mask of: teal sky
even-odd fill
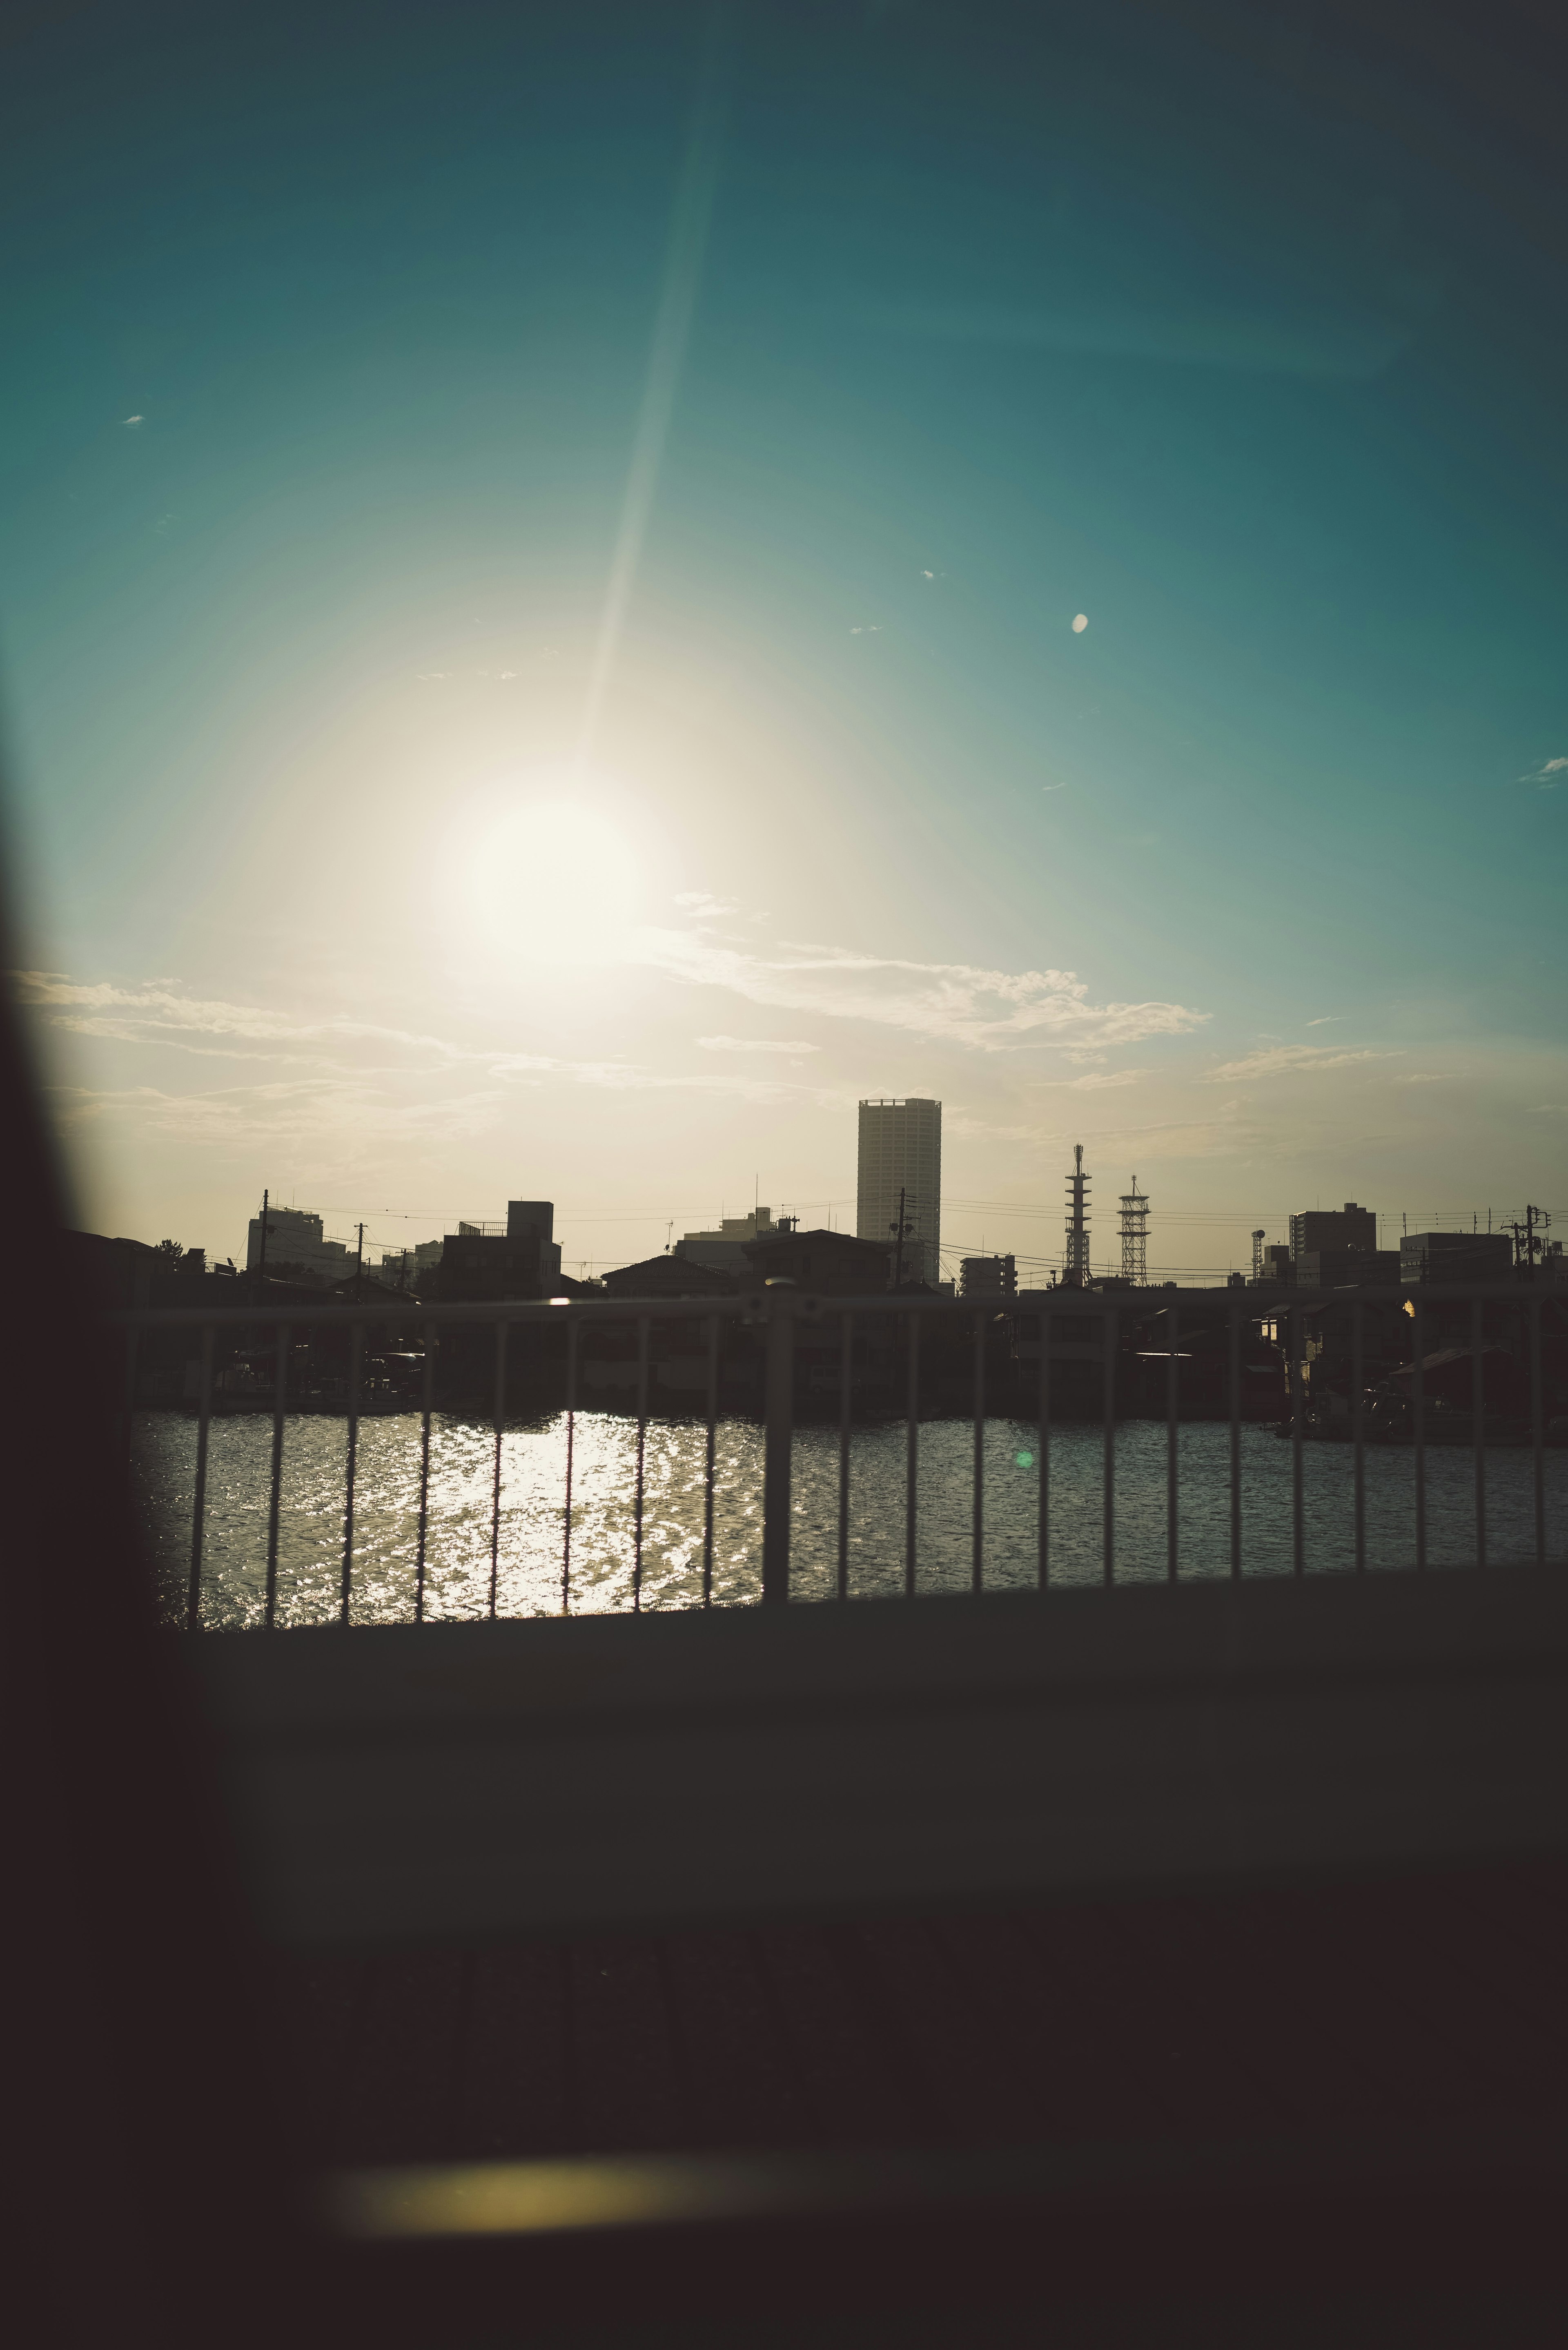
[[[1467,67],[1395,66],[1366,19],[1175,6],[643,5],[183,10],[79,7],[11,37],[0,117],[10,241],[0,492],[0,671],[39,1038],[93,1225],[236,1253],[263,1185],[390,1245],[553,1195],[569,1262],[620,1263],[753,1198],[849,1220],[858,1096],[930,1093],[946,1104],[944,1242],[1059,1258],[1061,1177],[1078,1139],[1097,1179],[1096,1262],[1130,1174],[1154,1197],[1152,1258],[1168,1271],[1245,1263],[1251,1226],[1351,1197],[1412,1223],[1559,1205],[1568,1116],[1563,909],[1568,770],[1568,209],[1548,121]]]

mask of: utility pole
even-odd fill
[[[268,1234],[268,1221],[269,1191],[264,1188],[260,1230],[260,1247],[256,1275],[258,1295],[265,1292],[266,1245]]]
[[[357,1261],[354,1296],[356,1305],[361,1301],[362,1262],[364,1223],[360,1222],[358,1228]]]
[[[904,1238],[913,1233],[914,1228],[912,1221],[906,1221],[906,1187],[900,1187],[898,1217],[888,1229],[896,1237],[896,1252],[894,1290],[901,1289]]]
[[[1542,1232],[1550,1226],[1550,1213],[1527,1203],[1522,1222],[1516,1219],[1501,1226],[1501,1231],[1512,1236],[1516,1266],[1532,1267],[1537,1259],[1544,1251],[1545,1243],[1537,1228]]]

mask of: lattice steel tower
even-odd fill
[[[1067,1180],[1068,1211],[1064,1271],[1064,1284],[1071,1286],[1087,1286],[1090,1276],[1087,1194],[1090,1179],[1083,1170],[1083,1147],[1075,1145],[1075,1172]]]
[[[1122,1278],[1140,1285],[1147,1284],[1147,1252],[1149,1196],[1139,1193],[1135,1173],[1130,1192],[1120,1197],[1121,1259]]]

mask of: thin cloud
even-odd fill
[[[1536,770],[1527,772],[1517,780],[1534,783],[1544,789],[1555,789],[1568,768],[1568,755],[1558,755],[1548,759]]]
[[[803,1041],[786,1041],[747,1039],[723,1035],[698,1036],[695,1041],[702,1048],[711,1051],[773,1054],[799,1055],[815,1053],[821,1049],[817,1045]]]
[[[432,1131],[448,1136],[489,1130],[515,1088],[552,1082],[602,1090],[706,1092],[762,1105],[793,1101],[845,1107],[837,1091],[792,1079],[728,1071],[711,1075],[669,1074],[639,1064],[457,1046],[439,1037],[343,1017],[298,1018],[261,1006],[186,996],[171,986],[125,988],[107,983],[83,984],[57,972],[14,973],[21,1001],[56,1026],[128,1046],[237,1062],[244,1068],[288,1071],[187,1093],[150,1084],[116,1090],[64,1089],[65,1117],[77,1122],[115,1111],[152,1130],[176,1132],[194,1140],[247,1144],[272,1133],[313,1148],[340,1131],[356,1145],[397,1139],[429,1121]],[[770,1047],[799,1056],[816,1048],[803,1044]],[[399,1090],[418,1087],[418,1100],[399,1099]],[[368,1060],[367,1044],[384,1049]]]
[[[126,429],[133,429],[140,426],[146,421],[144,416],[140,414],[132,414],[122,421]]]
[[[1048,1081],[1053,1086],[1076,1091],[1096,1091],[1132,1085],[1154,1073],[1145,1068],[1129,1068],[1114,1072],[1093,1072],[1074,1079]]]
[[[1303,1023],[1305,1027],[1312,1028],[1324,1024],[1334,1024],[1348,1019],[1350,1015],[1323,1015]]]
[[[1416,1086],[1453,1081],[1453,1073],[1413,1072],[1396,1075],[1390,1082],[1398,1086]]]
[[[752,1003],[892,1028],[989,1053],[1040,1045],[1091,1053],[1155,1035],[1188,1034],[1205,1023],[1210,1014],[1168,1001],[1091,1003],[1087,985],[1071,971],[1052,970],[1007,972],[955,963],[928,963],[810,942],[784,941],[769,956],[692,932],[649,928],[628,941],[627,960],[692,984],[720,988]]]
[[[740,910],[736,902],[721,899],[705,891],[692,890],[676,894],[674,902],[691,912],[695,919],[724,919],[737,916]]]
[[[1368,1049],[1343,1051],[1329,1047],[1280,1045],[1217,1066],[1204,1074],[1207,1083],[1227,1083],[1275,1076],[1301,1076],[1398,1056],[1394,1053]]]

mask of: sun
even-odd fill
[[[591,785],[510,791],[476,823],[463,853],[468,908],[492,953],[516,963],[579,968],[619,961],[628,929],[644,916],[646,857],[620,796]]]

